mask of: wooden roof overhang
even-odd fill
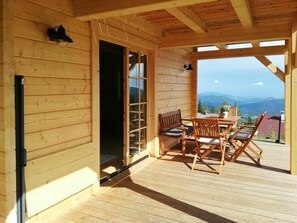
[[[174,48],[193,47],[211,45],[218,45],[234,43],[249,42],[258,43],[256,42],[267,40],[290,39],[291,35],[291,20],[292,14],[297,13],[297,0],[281,0],[277,1],[273,0],[140,0],[111,0],[107,1],[103,0],[89,0],[87,4],[84,0],[74,0],[74,8],[75,16],[82,20],[93,20],[111,17],[118,17],[126,19],[132,15],[145,21],[153,27],[160,38],[159,48]]]
[[[255,56],[260,62],[266,66],[283,81],[285,74],[265,57],[267,55],[280,55],[285,54],[288,50],[288,45],[286,41],[285,46],[274,46],[266,48],[259,47],[259,42],[263,41],[280,40],[290,40],[292,31],[291,24],[291,19],[293,14],[297,13],[297,0],[281,0],[277,1],[271,0],[144,0],[140,1],[124,0],[119,1],[115,0],[103,1],[105,0],[89,0],[87,5],[83,0],[74,0],[74,6],[75,16],[82,20],[97,20],[112,17],[116,17],[132,24],[141,30],[144,22],[150,25],[150,32],[159,37],[159,48],[176,48],[197,47],[215,45],[219,50],[217,51],[200,53],[194,51],[191,58],[194,60],[237,57]],[[252,43],[253,49],[226,50],[225,44],[237,44],[240,43]]]
[[[296,136],[297,123],[296,119],[297,115],[296,95],[297,95],[296,77],[292,75],[285,75],[296,73],[297,57],[294,55],[297,50],[297,0],[120,0],[122,1],[114,0],[74,0],[74,16],[84,21],[96,20],[100,20],[111,17],[116,18],[135,27],[140,30],[144,30],[158,38],[158,47],[162,49],[173,48],[182,48],[189,47],[193,48],[192,58],[195,60],[217,58],[250,56],[254,56],[284,82],[286,87],[286,102],[285,100],[286,118],[290,135],[286,135],[286,139],[290,138],[290,143],[293,149],[291,151],[291,173],[297,174],[297,140]],[[284,54],[286,57],[285,72],[283,72],[272,63],[266,55]],[[253,49],[230,50],[226,50],[225,45],[239,43],[248,43],[252,43]],[[285,40],[285,46],[274,46],[267,48],[258,47],[260,41]],[[197,47],[205,46],[214,45],[219,49],[218,51],[205,53],[196,52]]]

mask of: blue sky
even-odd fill
[[[200,60],[198,63],[198,93],[209,92],[216,92],[250,98],[252,97],[263,98],[267,97],[284,98],[284,83],[255,58],[253,57],[244,57],[240,58],[217,59],[209,60]],[[269,59],[283,71],[284,71],[284,58],[283,54],[278,56],[268,56],[267,58]]]

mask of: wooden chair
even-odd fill
[[[160,132],[159,137],[160,141],[161,153],[165,152],[164,151],[164,141],[166,137],[174,138],[176,139],[180,139],[182,142],[182,150],[183,156],[185,156],[186,144],[186,139],[191,138],[191,136],[193,132],[193,127],[188,125],[183,124],[183,120],[191,121],[191,119],[182,119],[181,116],[181,112],[179,108],[178,110],[165,113],[159,115]]]
[[[255,126],[252,130],[246,130],[240,129],[233,133],[229,138],[229,142],[231,145],[231,147],[235,149],[234,153],[233,154],[229,160],[231,162],[233,162],[243,153],[251,159],[256,165],[261,166],[261,162],[260,164],[261,159],[263,159],[262,155],[263,151],[252,139],[257,133],[257,129],[258,129],[266,114],[266,112],[264,112],[259,118]]]
[[[237,106],[233,106],[231,107],[230,108],[228,114],[228,115],[233,116],[237,116],[238,114],[238,107]],[[237,120],[234,124],[234,127],[238,126],[237,125]]]
[[[230,108],[228,114],[229,115],[233,116],[237,116],[238,114],[238,108],[239,107],[233,106],[231,107]]]
[[[195,150],[196,152],[192,166],[192,170],[197,169],[195,170],[200,170],[204,171],[213,172],[220,174],[223,163],[224,165],[224,160],[226,144],[226,140],[224,136],[220,131],[219,120],[217,119],[197,118],[193,118],[192,120],[196,146]],[[197,165],[197,159],[198,157],[200,162],[209,168],[200,168],[196,167]],[[219,157],[214,157],[215,153],[218,154],[219,152]],[[218,169],[214,168],[215,165],[219,165]],[[209,160],[206,162],[204,161]]]

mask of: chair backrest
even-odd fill
[[[249,135],[249,140],[248,138],[247,142],[251,141],[254,136],[256,133],[266,114],[266,111],[262,113],[259,117],[255,127],[252,131],[250,137]]]
[[[159,114],[160,131],[165,131],[171,128],[173,128],[182,125],[182,123],[181,112],[179,108],[178,110],[165,113],[161,114]]]
[[[234,106],[232,107],[230,107],[228,114],[232,116],[237,116],[238,112],[238,107]]]
[[[196,138],[211,138],[220,139],[220,130],[219,123],[218,119],[197,118],[193,118],[192,120],[195,137]]]

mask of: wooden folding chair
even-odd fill
[[[195,150],[196,152],[192,166],[192,170],[197,169],[195,170],[200,170],[204,171],[213,172],[220,174],[222,166],[224,163],[225,150],[226,144],[226,140],[224,136],[220,132],[219,120],[217,119],[197,118],[193,118],[192,120],[196,146]],[[198,157],[200,162],[209,168],[197,168],[197,159]],[[219,157],[214,157],[215,153],[218,154],[219,152]],[[213,166],[219,165],[218,170]]]
[[[266,112],[264,112],[259,118],[256,125],[255,126],[252,130],[244,130],[240,129],[233,133],[229,138],[229,142],[231,145],[231,147],[235,149],[234,153],[233,154],[229,160],[231,162],[233,162],[243,153],[250,158],[253,162],[259,166],[261,166],[261,162],[260,164],[261,159],[263,159],[262,155],[263,151],[252,139],[257,132],[257,130],[259,127],[266,114]]]

